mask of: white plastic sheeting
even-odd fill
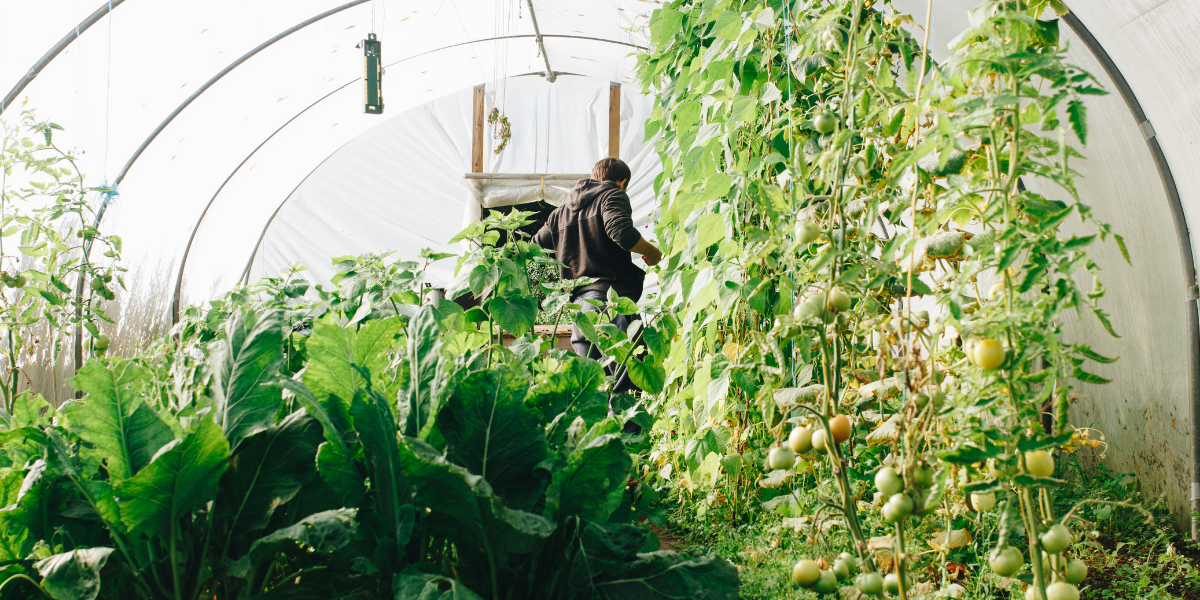
[[[431,247],[439,251],[458,251],[446,244],[466,223],[477,219],[482,209],[462,175],[470,171],[472,90],[467,89],[401,114],[359,136],[331,156],[286,200],[268,230],[250,275],[272,274],[298,260],[310,268],[316,281],[332,276],[330,257],[359,252],[393,250],[406,259],[415,259],[421,248]],[[609,81],[590,78],[562,76],[553,85],[538,77],[522,77],[508,80],[504,111],[510,120],[512,136],[507,148],[497,156],[490,128],[485,126],[485,173],[588,173],[597,160],[607,154]],[[661,167],[651,144],[645,143],[642,126],[652,109],[652,99],[622,87],[621,156],[635,172],[629,188],[636,224],[646,237],[653,237],[649,221],[654,204],[653,182]],[[448,284],[454,261],[448,259],[430,271],[434,278]],[[240,277],[242,265],[234,265],[236,273],[215,263],[212,275]],[[486,110],[493,108],[488,94]]]
[[[309,173],[339,147],[394,115],[474,85],[544,70],[525,2],[374,0],[340,12],[296,32],[245,62],[198,98],[149,147],[124,180],[119,201],[106,218],[105,227],[124,236],[127,262],[148,261],[174,271],[200,214],[219,189],[220,195],[210,208],[195,241],[196,271],[188,265],[188,297],[197,301],[228,288],[236,279],[271,214]],[[347,3],[336,0],[166,2],[127,0],[78,38],[33,81],[3,116],[10,121],[23,106],[66,127],[58,142],[83,152],[82,166],[92,186],[111,181],[142,142],[172,111],[222,69],[264,41],[316,15]],[[534,2],[552,70],[629,84],[636,60],[629,55],[646,39],[633,29],[658,3],[635,0],[575,1]],[[46,50],[102,5],[102,0],[6,3],[0,9],[0,90],[7,91]],[[362,114],[362,53],[354,47],[372,28],[372,20],[383,44],[385,116]],[[504,102],[503,85],[489,90],[489,102]],[[245,165],[225,184],[225,179],[245,160]]]

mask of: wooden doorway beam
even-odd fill
[[[483,159],[485,108],[485,85],[479,85],[474,88],[473,106],[472,145],[472,165],[471,169],[473,173],[482,173],[484,163]]]
[[[616,82],[610,82],[610,91],[609,98],[610,102],[609,113],[609,126],[608,130],[609,144],[608,157],[619,158],[620,146],[621,97],[621,84]]]

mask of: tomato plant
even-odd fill
[[[907,598],[936,558],[969,537],[967,512],[1001,510],[995,570],[1013,575],[1024,561],[1008,535],[1020,520],[1032,557],[1031,597],[1069,596],[1066,551],[1078,516],[1053,514],[1054,453],[1073,446],[1069,415],[1072,381],[1104,383],[1086,364],[1113,360],[1061,337],[1060,321],[1071,313],[1088,313],[1110,334],[1097,267],[1086,252],[1098,241],[1123,242],[1076,196],[1071,162],[1088,138],[1084,96],[1103,93],[1089,74],[1066,62],[1053,12],[1066,9],[1056,0],[988,0],[970,12],[970,28],[955,39],[950,60],[936,65],[909,31],[921,25],[883,1],[835,0],[807,3],[754,0],[674,0],[655,12],[650,21],[651,47],[638,58],[641,82],[659,100],[645,132],[657,136],[663,174],[655,181],[664,256],[658,304],[681,322],[670,352],[647,476],[705,517],[749,520],[760,509],[811,522],[810,535],[820,539],[827,520],[848,538],[865,586]],[[807,450],[806,439],[815,451],[783,469],[782,446]],[[821,503],[807,506],[789,485],[816,487]],[[1036,178],[1056,187],[1054,197],[1034,193],[1022,183]],[[723,457],[735,454],[748,466],[722,472]],[[803,560],[802,584],[821,581]],[[928,541],[936,556],[910,550]],[[1041,414],[1053,414],[1053,427],[1042,429]]]

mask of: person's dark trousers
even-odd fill
[[[573,326],[571,341],[572,347],[578,355],[598,360],[605,358],[602,352],[587,340],[578,326]],[[602,309],[584,300],[590,299],[603,303],[607,302],[607,296],[605,292],[599,291],[584,291],[573,297],[573,302],[582,306],[581,311],[598,312]],[[614,389],[615,393],[632,393],[640,390],[629,379],[627,369],[623,369]],[[627,332],[631,323],[639,317],[635,315],[624,315],[616,314],[611,317],[611,323],[616,326],[623,332]],[[613,361],[606,368],[608,375],[614,376],[621,367],[617,362]],[[610,321],[606,313],[600,317],[599,323],[604,323]]]

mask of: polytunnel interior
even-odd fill
[[[484,171],[582,172],[604,152],[606,94],[611,83],[622,84],[621,155],[638,165],[634,188],[640,227],[653,219],[655,156],[640,132],[652,105],[635,81],[636,51],[648,43],[641,27],[658,3],[636,0],[542,0],[508,5],[474,0],[335,2],[331,1],[166,3],[149,0],[68,0],[52,3],[9,3],[0,14],[0,91],[12,90],[3,118],[29,108],[64,125],[64,146],[85,150],[80,160],[91,185],[119,183],[119,197],[101,225],[122,236],[133,269],[131,287],[156,297],[153,310],[169,321],[170,297],[188,246],[182,297],[194,303],[224,292],[241,279],[273,275],[292,262],[306,263],[318,281],[330,276],[329,256],[391,249],[410,257],[423,246],[443,247],[474,207],[460,175],[469,169],[471,98],[475,85],[485,85],[487,106],[503,105],[514,121],[513,149],[496,156],[488,147]],[[1080,163],[1080,198],[1125,238],[1130,264],[1111,243],[1097,250],[1109,294],[1104,300],[1120,338],[1108,338],[1088,317],[1063,323],[1069,335],[1121,360],[1098,371],[1115,382],[1106,386],[1081,385],[1074,425],[1103,431],[1108,444],[1102,458],[1114,473],[1134,472],[1150,496],[1162,496],[1182,528],[1198,493],[1194,425],[1200,403],[1193,224],[1200,223],[1200,49],[1200,5],[1188,0],[1075,0],[1064,28],[1070,59],[1094,74],[1110,95],[1088,98],[1091,136]],[[374,30],[383,42],[385,115],[362,114],[360,40]],[[947,43],[964,28],[975,0],[939,0],[933,4],[930,50],[936,60],[948,57]],[[899,0],[893,4],[921,19],[926,2]],[[548,127],[550,115],[571,115],[568,125]],[[1054,195],[1043,182],[1027,181],[1031,189]],[[534,32],[530,11],[537,16],[541,40]]]

